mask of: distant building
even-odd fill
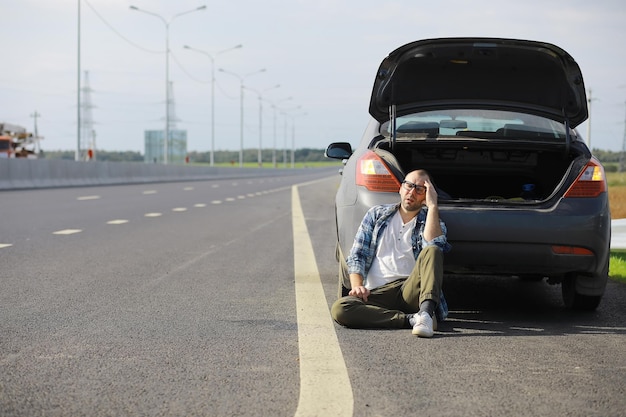
[[[144,159],[146,163],[164,163],[164,144],[163,140],[164,136],[164,130],[144,131],[145,141]],[[187,130],[170,130],[170,139],[168,143],[168,164],[184,164],[187,153]]]

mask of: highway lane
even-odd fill
[[[297,331],[295,316],[293,250],[291,235],[291,185],[328,175],[328,171],[311,174],[305,178],[286,176],[272,183],[262,179],[114,187],[104,187],[1,193],[2,210],[11,220],[19,215],[24,221],[2,224],[1,242],[14,245],[0,250],[0,318],[0,415],[294,415],[297,406],[299,385]],[[59,230],[82,230],[76,234],[54,235]],[[129,223],[107,224],[116,218]],[[97,195],[101,197],[87,200],[78,198]],[[145,217],[149,213],[161,213],[159,217]]]
[[[300,184],[297,189],[326,304],[335,300],[337,264],[334,260],[333,195],[339,182],[334,170],[293,178],[236,180],[66,189],[0,193],[0,210],[12,220],[0,223],[0,242],[13,245],[0,250],[0,415],[128,415],[291,416],[302,411],[300,387],[302,362],[298,332],[305,318],[296,303],[294,253],[306,239],[299,236],[294,243],[293,184]],[[597,313],[575,314],[562,309],[559,287],[495,278],[446,278],[445,288],[452,315],[432,340],[415,339],[408,331],[350,330],[329,323],[334,330],[349,377],[349,387],[340,385],[338,398],[353,398],[353,416],[431,415],[468,416],[501,415],[622,415],[626,405],[626,305],[626,287],[612,282]],[[333,377],[317,375],[319,384],[333,385]],[[73,234],[53,234],[61,230],[81,230]],[[332,336],[319,342],[332,345]]]

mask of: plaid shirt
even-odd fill
[[[347,260],[348,272],[360,274],[366,281],[368,272],[376,255],[378,238],[386,227],[391,217],[399,210],[400,203],[375,206],[368,210],[356,234],[353,245]],[[418,213],[414,230],[411,238],[414,257],[417,258],[422,249],[427,246],[436,245],[445,253],[449,252],[451,247],[446,238],[447,230],[444,223],[440,218],[440,223],[443,234],[430,241],[425,240],[423,236],[428,208],[424,207]],[[444,321],[448,314],[447,304],[442,292],[436,313],[438,320]]]

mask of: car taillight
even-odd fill
[[[597,159],[592,157],[581,173],[565,194],[565,197],[596,197],[606,191],[606,182],[604,170],[602,166]]]
[[[570,255],[594,255],[594,253],[588,249],[580,247],[568,246],[563,246],[553,245],[552,250],[555,254]]]
[[[386,192],[398,192],[400,185],[399,181],[390,171],[382,159],[373,152],[369,151],[357,161],[356,174],[356,185],[365,186],[369,191]]]

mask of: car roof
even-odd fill
[[[574,128],[588,118],[587,101],[582,73],[577,63],[566,51],[550,43],[525,40],[497,38],[439,38],[415,41],[400,47],[390,53],[382,62],[377,72],[372,92],[369,110],[370,114],[381,123],[389,119],[390,107],[395,104],[397,117],[412,112],[442,108],[476,108],[505,109],[530,113],[569,123]]]

